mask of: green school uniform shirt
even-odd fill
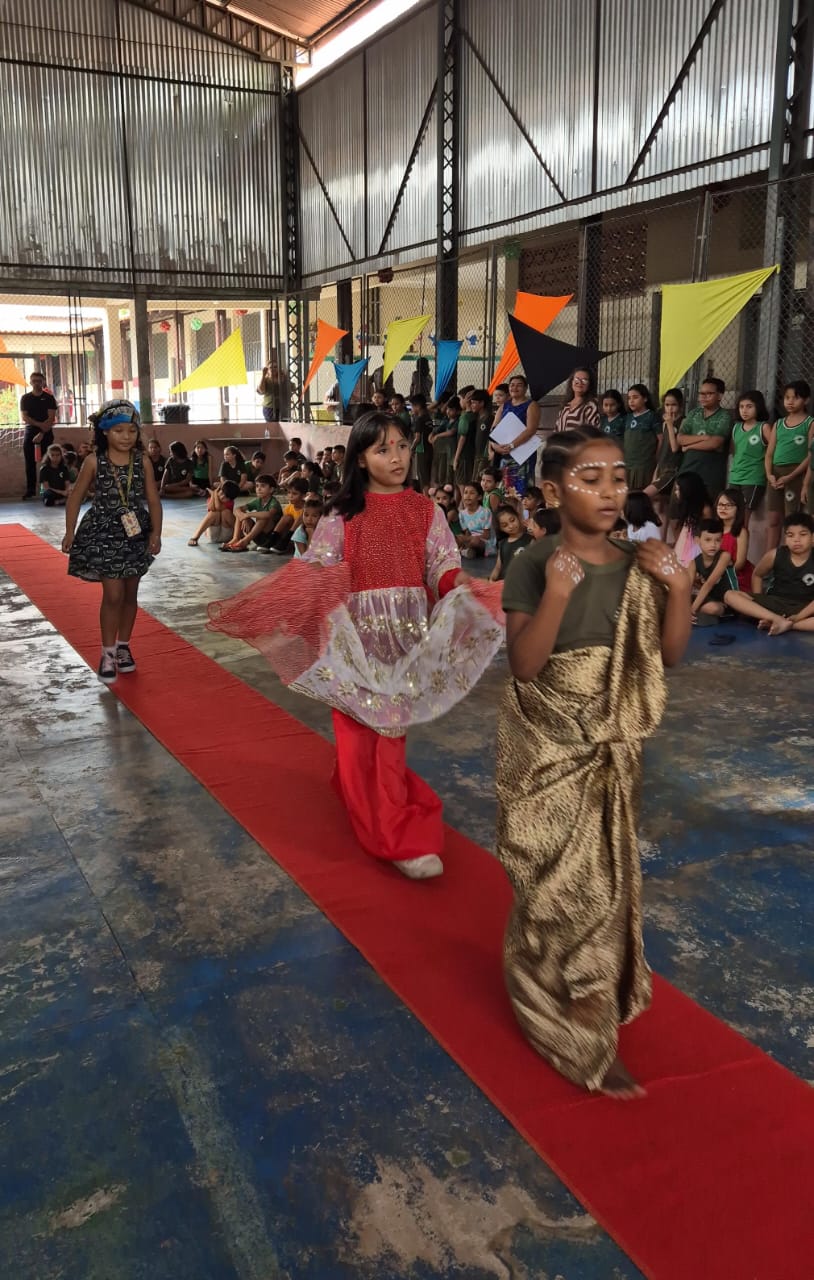
[[[765,462],[766,444],[763,435],[763,424],[757,423],[747,429],[742,422],[736,422],[733,428],[733,457],[729,477],[729,484],[748,486],[766,486]]]
[[[808,452],[808,436],[812,421],[810,415],[802,422],[793,427],[788,427],[783,419],[777,423],[776,440],[773,458],[773,466],[797,466],[805,460]]]
[[[678,475],[693,471],[701,477],[712,499],[725,487],[728,460],[725,445],[731,436],[732,422],[729,412],[721,407],[705,418],[702,408],[697,407],[688,414],[681,426],[679,434],[698,436],[718,436],[724,443],[723,449],[715,451],[690,450],[683,453]]]
[[[598,646],[612,646],[615,638],[616,619],[626,584],[635,545],[619,560],[603,565],[592,565],[580,560],[585,575],[583,580],[571,593],[553,651],[558,652]],[[561,543],[560,534],[537,540],[520,555],[514,556],[507,570],[502,600],[504,611],[514,611],[534,615],[545,590],[545,575],[547,561]]]
[[[282,509],[280,504],[272,494],[265,502],[256,497],[248,503],[241,507],[241,511],[246,512],[269,512],[276,508],[280,518],[282,517]]]
[[[437,433],[456,428],[456,422],[445,416],[441,419],[433,419],[433,434],[429,439],[436,454],[441,455],[452,456],[456,445],[456,436],[448,436],[440,439]]]
[[[661,433],[661,425],[654,411],[646,410],[639,415],[629,414],[624,418],[623,437],[623,447],[625,466],[631,470],[654,467],[658,445],[658,438]]]
[[[600,425],[601,429],[604,433],[621,442],[624,437],[625,431],[626,415],[620,413],[615,418],[611,419],[604,416],[600,417]]]
[[[458,418],[457,439],[464,438],[464,443],[459,460],[459,466],[469,474],[474,463],[476,439],[476,415],[471,412],[464,412]]]

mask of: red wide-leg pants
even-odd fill
[[[367,853],[383,860],[403,860],[442,852],[444,838],[441,801],[429,785],[406,766],[406,737],[385,737],[341,712],[332,710],[337,755],[333,784],[347,809],[356,838]]]

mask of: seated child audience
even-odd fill
[[[236,553],[248,551],[250,544],[254,543],[260,549],[267,545],[282,516],[282,510],[273,492],[273,477],[267,474],[257,476],[255,483],[255,497],[246,504],[235,511],[233,536],[219,547],[221,552]]]
[[[544,505],[542,490],[537,485],[529,485],[524,492],[520,501],[520,512],[524,523],[527,523],[536,510]]]
[[[191,457],[192,467],[192,486],[198,496],[205,496],[212,487],[211,459],[206,442],[202,440],[197,440],[194,445]]]
[[[235,499],[240,496],[239,486],[230,480],[218,480],[207,501],[207,512],[194,534],[188,541],[188,546],[198,546],[200,538],[207,529],[219,532],[214,540],[222,540],[224,532],[231,537],[235,522],[233,511]]]
[[[219,471],[219,478],[237,485],[241,493],[254,493],[254,484],[251,465],[247,463],[241,451],[235,446],[228,445],[224,448],[223,459]]]
[[[162,498],[193,498],[198,496],[192,482],[193,465],[185,445],[179,441],[170,443],[170,456],[166,463],[160,485],[160,494]]]
[[[528,531],[533,539],[538,540],[561,532],[561,521],[558,509],[541,506],[531,516],[528,523]]]
[[[334,467],[334,478],[341,486],[343,479],[344,465],[346,449],[344,443],[333,446],[331,453],[331,457]]]
[[[720,618],[726,610],[725,597],[728,591],[737,590],[737,581],[730,554],[722,549],[723,525],[721,519],[711,518],[701,522],[698,534],[699,552],[690,571],[693,578],[693,598],[691,609],[694,624],[699,621],[700,617],[712,619]]]
[[[288,500],[282,509],[282,515],[271,533],[263,539],[264,545],[260,549],[265,553],[272,553],[278,555],[288,554],[291,549],[292,536],[301,521],[306,498],[309,492],[308,481],[301,476],[294,476],[286,486]]]
[[[315,530],[323,513],[323,506],[321,501],[318,497],[308,496],[305,500],[300,523],[292,535],[295,557],[300,557],[304,555],[310,545]]]
[[[624,513],[627,526],[626,531],[627,539],[634,542],[661,538],[660,530],[661,522],[654,509],[652,501],[646,492],[638,490],[629,491],[625,506]]]
[[[278,487],[284,490],[289,480],[300,474],[301,463],[296,452],[289,450],[284,455],[283,464],[278,475]]]
[[[751,590],[752,575],[754,567],[748,559],[748,531],[746,525],[747,510],[744,498],[744,490],[740,488],[728,488],[719,495],[716,504],[716,515],[723,525],[722,549],[730,555],[740,589],[747,592]]]
[[[792,630],[814,632],[814,518],[804,511],[786,516],[783,526],[784,544],[761,557],[754,571],[751,593],[735,590],[726,592],[725,603],[737,613],[758,620],[759,627],[773,636]],[[772,574],[771,586],[764,591],[763,579]]]
[[[679,474],[675,485],[673,510],[678,532],[674,548],[675,555],[684,568],[688,568],[693,563],[700,551],[697,539],[702,521],[712,516],[712,511],[704,479],[698,473],[690,471]]]
[[[48,507],[65,504],[70,490],[70,479],[61,446],[57,444],[51,444],[48,448],[39,469],[39,481],[40,493],[44,505]]]
[[[516,555],[523,552],[534,540],[529,532],[525,530],[522,519],[514,507],[507,505],[500,505],[497,510],[496,516],[500,532],[503,536],[498,543],[497,552],[497,561],[490,576],[490,581],[499,581],[504,579],[509,565]]]
[[[266,454],[260,450],[258,450],[253,453],[246,473],[248,478],[253,483],[255,484],[260,475],[267,474],[266,469]]]
[[[77,455],[73,449],[69,447],[63,449],[63,457],[68,473],[69,481],[71,485],[75,483],[78,473],[79,467]]]
[[[469,558],[491,556],[496,553],[496,542],[491,509],[483,505],[483,489],[479,482],[473,481],[463,486],[462,502],[459,508],[459,520],[464,532],[455,540],[462,549],[462,557]]]
[[[301,476],[307,480],[310,491],[317,494],[321,494],[323,479],[321,469],[316,462],[306,461],[301,467],[300,472]]]
[[[157,485],[160,486],[166,465],[166,459],[161,452],[161,445],[157,438],[151,438],[147,444],[147,454],[152,466],[155,480]]]

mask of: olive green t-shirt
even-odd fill
[[[585,577],[572,593],[562,619],[554,650],[559,652],[588,647],[613,646],[617,618],[635,548],[631,546],[620,560],[597,566],[580,560]],[[546,562],[560,544],[560,534],[538,540],[522,554],[514,557],[507,570],[502,600],[504,610],[534,614],[545,591]]]

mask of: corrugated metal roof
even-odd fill
[[[246,15],[281,32],[295,37],[303,43],[307,43],[344,19],[355,15],[373,0],[235,0],[223,6],[235,13]]]

